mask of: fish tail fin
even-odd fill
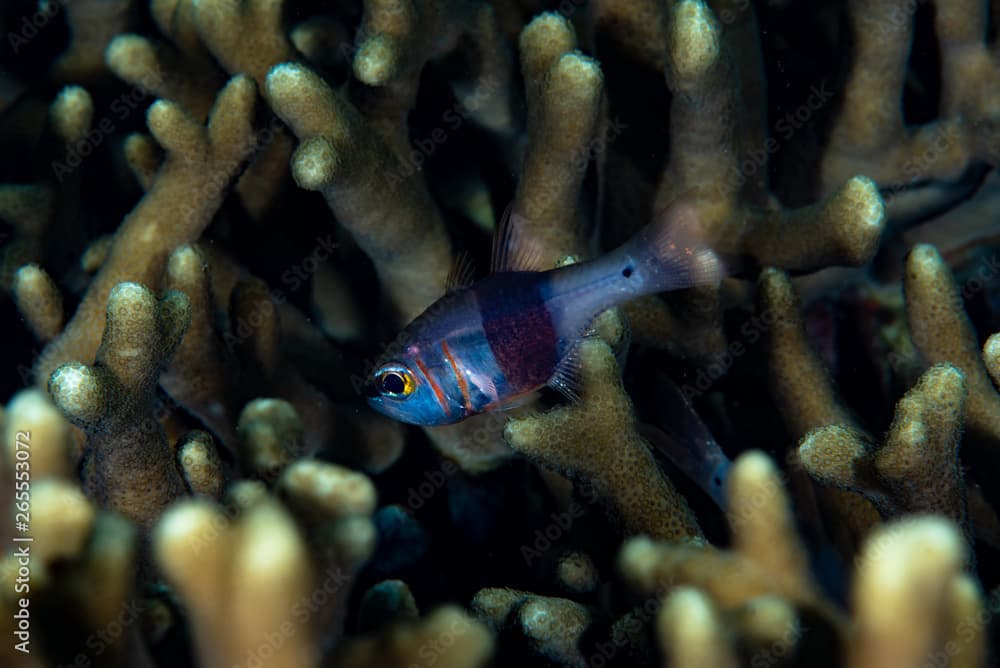
[[[688,199],[680,199],[660,213],[653,222],[635,235],[624,247],[625,255],[635,261],[634,271],[638,272],[644,286],[644,292],[659,292],[717,283],[727,274],[726,265],[720,257],[704,240],[704,232],[695,208]],[[622,273],[631,269],[627,266]]]

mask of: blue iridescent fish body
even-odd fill
[[[517,216],[511,216],[501,227],[494,251],[494,273],[475,284],[450,291],[408,325],[397,339],[400,343],[387,351],[376,365],[365,391],[372,408],[400,421],[426,426],[454,423],[475,414],[506,408],[547,384],[572,397],[577,388],[574,350],[600,312],[642,295],[717,282],[723,273],[720,261],[710,249],[696,241],[698,225],[690,205],[677,204],[619,248],[596,259],[539,272],[536,259],[522,237]]]

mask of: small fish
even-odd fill
[[[693,207],[681,200],[619,248],[593,260],[541,272],[538,253],[524,240],[518,215],[506,215],[498,230],[493,252],[493,273],[475,284],[451,290],[408,325],[376,365],[364,391],[372,408],[399,421],[426,426],[450,424],[480,413],[509,408],[522,403],[544,385],[552,387],[575,399],[580,389],[576,349],[597,314],[641,295],[718,282],[723,275],[723,264],[712,250],[697,241],[698,223]]]

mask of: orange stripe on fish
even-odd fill
[[[420,358],[416,358],[415,361],[417,365],[426,378],[438,400],[439,404],[443,407],[446,413],[450,415],[451,411],[444,394],[430,373],[429,370]]]
[[[463,397],[464,405],[467,413],[472,414],[472,408],[468,385],[465,378],[460,372],[448,345],[447,341],[442,341],[441,348],[454,373]]]

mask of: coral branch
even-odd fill
[[[18,308],[31,330],[38,339],[44,342],[50,341],[62,331],[64,321],[62,295],[52,279],[45,271],[35,264],[22,266],[14,275],[12,289]]]
[[[268,649],[270,665],[292,668],[316,666],[319,660],[314,620],[296,615],[297,606],[305,606],[310,596],[315,579],[306,544],[287,512],[275,500],[265,497],[244,510],[234,522],[229,522],[219,509],[203,501],[187,501],[171,509],[158,526],[154,536],[154,546],[157,562],[188,608],[199,656],[206,665],[231,665],[245,661],[247,656],[256,656],[263,642]],[[268,637],[283,637],[283,643],[270,643]]]
[[[557,408],[538,416],[511,420],[506,427],[505,438],[515,450],[546,467],[571,477],[588,481],[610,505],[629,533],[644,533],[665,539],[700,538],[701,532],[686,502],[659,470],[646,444],[635,430],[635,419],[629,399],[623,388],[613,353],[604,341],[587,339],[580,343],[579,356],[582,367],[583,390],[579,405]]]
[[[869,444],[865,436],[845,426],[828,426],[812,431],[802,440],[799,449],[800,459],[812,475],[820,481],[863,494],[875,505],[885,519],[908,513],[936,513],[948,517],[967,530],[965,494],[958,454],[967,396],[965,376],[952,365],[943,364],[930,368],[897,405],[895,417],[883,445],[876,447]]]
[[[716,610],[709,599],[697,589],[689,587],[678,587],[666,599],[657,620],[662,652],[669,658],[669,666],[717,666],[721,668],[733,668],[738,664]]]
[[[574,53],[575,37],[570,23],[558,15],[542,14],[525,28],[520,41],[522,72],[526,82],[529,119],[528,144],[513,210],[526,219],[525,232],[538,248],[543,264],[552,267],[565,255],[581,255],[585,249],[579,227],[577,207],[593,140],[598,127],[599,113],[603,91],[603,78],[598,62]]]
[[[859,668],[892,665],[918,665],[948,640],[941,622],[948,605],[948,592],[966,562],[964,543],[958,531],[947,521],[934,517],[917,517],[882,527],[871,536],[861,556],[857,575],[852,588],[852,596],[858,623],[848,645],[847,664]]]
[[[233,448],[235,443],[236,395],[232,383],[235,374],[233,360],[222,344],[213,327],[215,311],[208,266],[203,257],[193,246],[185,245],[175,250],[169,257],[163,281],[165,290],[175,290],[186,294],[191,304],[192,319],[184,338],[161,377],[160,382],[166,392],[175,400],[196,416],[215,433],[227,447]]]
[[[267,79],[267,89],[275,112],[290,126],[301,141],[292,161],[293,176],[302,188],[321,191],[338,220],[351,231],[359,245],[373,261],[383,283],[387,288],[401,320],[409,321],[444,292],[445,280],[451,265],[450,246],[440,214],[417,176],[403,177],[403,167],[389,149],[355,109],[306,68],[293,64],[284,64],[273,69]]]
[[[904,284],[907,320],[914,343],[927,360],[933,363],[951,363],[964,374],[968,388],[968,400],[966,422],[969,432],[996,447],[1000,442],[1000,395],[990,381],[983,359],[976,335],[965,313],[958,287],[936,249],[928,245],[918,245],[908,254]]]
[[[211,221],[229,187],[253,150],[251,120],[255,96],[253,84],[245,77],[235,77],[219,95],[208,128],[199,125],[179,107],[167,102],[159,101],[149,109],[148,121],[155,138],[167,151],[165,162],[148,192],[123,222],[116,235],[107,260],[90,285],[79,307],[61,335],[46,347],[36,364],[36,379],[45,381],[56,367],[69,360],[93,361],[104,326],[105,311],[111,288],[123,281],[133,281],[154,288],[158,287],[170,253],[178,246],[195,241]]]
[[[111,508],[150,528],[167,505],[184,493],[184,487],[175,467],[170,447],[153,411],[156,385],[161,368],[179,343],[190,320],[190,304],[182,293],[167,293],[159,302],[147,288],[134,283],[122,283],[115,287],[108,300],[106,326],[95,364],[70,363],[55,369],[49,383],[49,390],[56,404],[71,422],[87,433],[87,446],[84,481],[88,494],[103,506]]]

